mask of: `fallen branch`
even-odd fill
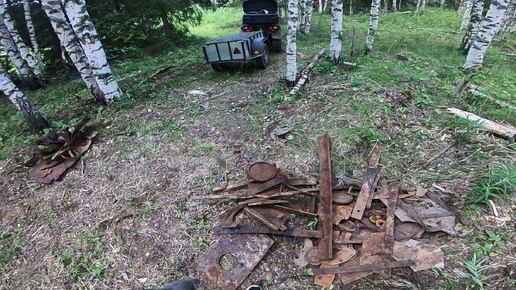
[[[469,112],[464,111],[454,108],[448,108],[447,111],[459,117],[473,121],[479,122],[480,128],[484,130],[495,134],[502,137],[510,139],[516,139],[516,128],[506,125],[501,125],[492,121],[483,118]]]
[[[297,83],[292,89],[289,93],[288,99],[289,98],[296,94],[301,88],[305,83],[311,71],[317,62],[321,57],[325,51],[325,49],[322,49],[312,60],[306,68],[301,72],[301,76]]]
[[[460,97],[467,86],[471,77],[470,75],[464,75],[462,79],[459,82],[454,92],[454,96],[456,97]]]
[[[424,163],[424,164],[412,171],[415,172],[416,172],[424,168],[437,159],[441,156],[443,155],[453,147],[456,145],[456,142],[453,142],[450,144]]]

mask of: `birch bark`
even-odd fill
[[[26,61],[22,57],[8,30],[0,16],[0,43],[7,54],[9,58],[18,72],[22,78],[27,79],[31,77],[31,70],[29,66]]]
[[[302,33],[306,35],[310,33],[312,17],[313,15],[313,8],[314,0],[306,0],[305,4],[305,8],[303,14],[304,22],[304,26],[301,31]]]
[[[366,39],[366,43],[365,52],[363,53],[367,54],[372,50],[376,32],[377,32],[379,19],[379,12],[380,0],[372,0],[371,8],[370,13],[370,23],[367,34]]]
[[[118,85],[112,72],[101,44],[100,39],[86,8],[84,0],[64,0],[64,9],[67,16],[74,31],[77,36],[82,47],[88,59],[99,88],[104,95],[107,104],[111,104],[116,99],[120,97],[122,92]]]
[[[297,58],[296,56],[297,52],[297,48],[296,37],[297,29],[296,25],[298,13],[297,0],[289,0],[287,12],[288,16],[287,21],[287,34],[286,57],[287,66],[286,75],[286,80],[289,82],[294,83],[296,79],[297,75]]]
[[[475,0],[465,0],[464,7],[464,11],[462,20],[460,30],[463,30],[467,28],[470,20],[473,4]]]
[[[28,48],[24,42],[15,26],[14,22],[12,18],[5,8],[5,1],[0,0],[0,14],[6,27],[10,34],[15,44],[16,45],[21,56],[25,60],[35,76],[39,78],[41,75],[41,71],[38,66],[36,61],[32,55]]]
[[[493,0],[488,11],[478,35],[471,47],[468,53],[466,61],[463,68],[468,71],[474,70],[482,66],[486,51],[491,43],[495,33],[499,29],[500,23],[504,16],[509,4],[509,0]]]
[[[30,0],[24,0],[23,5],[24,11],[24,15],[31,43],[32,49],[33,52],[37,61],[37,64],[41,71],[44,67],[44,65],[38,43],[36,37],[36,35],[34,27],[32,20],[30,5]]]
[[[393,0],[392,5],[393,12],[397,12],[397,0]]]
[[[469,23],[468,28],[464,36],[459,49],[460,49],[465,56],[468,52],[475,38],[478,33],[480,27],[482,16],[484,4],[484,0],[474,0],[473,6],[471,12],[471,17]]]
[[[342,0],[332,0],[332,14],[331,12],[332,18],[331,30],[330,53],[330,58],[335,64],[339,63],[341,59],[342,43],[341,35],[342,31],[343,21],[343,5]]]
[[[3,92],[16,107],[18,111],[22,112],[33,131],[38,132],[50,126],[45,119],[39,112],[36,108],[24,94],[23,92],[19,90],[16,86],[10,79],[4,67],[0,63],[0,91]]]
[[[104,96],[97,83],[94,76],[93,71],[85,54],[74,32],[63,11],[60,0],[42,0],[42,8],[49,19],[52,26],[62,45],[81,76],[81,77],[89,89],[96,100],[101,102],[105,102]]]
[[[515,31],[516,21],[516,0],[512,0],[510,4],[503,20],[500,27],[501,35],[502,40],[507,40],[509,35],[510,34]]]

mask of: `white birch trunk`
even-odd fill
[[[31,69],[35,76],[39,78],[41,75],[41,71],[38,66],[36,61],[32,55],[28,48],[24,42],[15,26],[14,22],[12,18],[5,8],[5,1],[0,0],[0,14],[6,27],[8,30],[13,40],[16,45],[21,56],[27,63]]]
[[[500,26],[501,37],[503,40],[507,40],[509,35],[510,34],[515,31],[516,21],[516,0],[512,0],[508,8],[504,18]]]
[[[473,42],[479,31],[481,22],[484,4],[484,0],[474,0],[473,6],[471,11],[471,15],[469,25],[461,44],[460,49],[463,53],[463,54],[467,54]]]
[[[37,41],[34,26],[32,20],[30,5],[30,0],[24,0],[23,5],[24,11],[24,15],[27,26],[27,28],[29,35],[33,52],[36,58],[38,67],[43,70],[44,66],[44,65]]]
[[[427,2],[427,0],[422,0],[422,4],[420,8],[421,8],[419,15],[420,14],[421,14],[425,11]]]
[[[38,132],[48,127],[49,125],[48,123],[24,94],[21,90],[19,90],[9,77],[4,67],[0,63],[0,91],[8,97],[10,101],[14,104],[18,111],[22,112],[27,120],[32,129],[36,132]]]
[[[397,12],[397,0],[393,0],[392,5],[393,12]]]
[[[422,0],[418,0],[416,5],[416,9],[414,13],[414,14],[418,15],[420,12],[420,8]]]
[[[376,32],[377,32],[378,28],[379,16],[379,12],[380,0],[372,0],[371,8],[370,13],[370,23],[367,34],[366,39],[365,55],[366,54],[368,54],[372,50]]]
[[[324,0],[324,11],[325,13],[328,9],[328,4],[329,0]]]
[[[313,13],[313,0],[306,0],[305,5],[305,9],[303,15],[304,21],[304,26],[301,31],[303,34],[307,35],[310,33],[312,17]]]
[[[353,10],[353,0],[350,0],[349,3],[349,15],[353,15],[354,11]],[[395,1],[397,0],[393,0]]]
[[[342,43],[341,35],[342,31],[343,21],[343,5],[342,0],[332,0],[332,13],[331,11],[332,18],[331,31],[330,54],[330,58],[335,64],[339,63],[341,59]]]
[[[465,0],[463,17],[462,20],[460,30],[463,30],[467,28],[469,24],[472,9],[474,0]]]
[[[500,23],[504,16],[509,4],[509,0],[493,0],[488,11],[478,35],[471,47],[464,65],[464,69],[468,71],[474,70],[482,66],[485,54],[488,48],[491,43],[495,33],[499,29]]]
[[[465,7],[466,9],[466,2],[470,0],[460,0],[459,6],[457,12],[459,15],[463,15],[464,13]]]
[[[66,17],[62,8],[60,0],[42,0],[42,8],[49,19],[52,26],[62,45],[81,76],[86,85],[90,90],[94,98],[98,101],[105,102],[104,97],[94,76],[93,71],[76,35]]]
[[[6,51],[9,58],[17,70],[21,77],[26,79],[31,77],[31,70],[29,66],[25,60],[21,55],[9,32],[2,19],[0,19],[0,43],[5,51]]]
[[[387,14],[388,10],[388,0],[383,0],[383,13],[386,14]]]
[[[319,3],[318,7],[318,11],[319,13],[323,13],[324,9],[323,11],[324,7],[323,8],[324,4],[324,0],[318,0],[318,5]]]
[[[84,0],[66,0],[64,4],[65,12],[80,43],[88,59],[96,79],[98,85],[103,94],[107,104],[111,104],[116,99],[120,97],[122,92],[118,85],[112,72],[101,44],[100,40],[93,23],[88,13]]]
[[[297,27],[301,33],[304,33],[305,21],[306,20],[305,18],[306,0],[300,0],[298,10],[298,25]]]
[[[287,33],[286,56],[287,67],[286,74],[286,80],[289,82],[294,83],[296,79],[297,75],[297,50],[296,35],[297,31],[296,24],[297,20],[298,12],[297,0],[289,0],[288,2],[287,17]]]
[[[440,3],[440,9],[443,10],[445,8],[446,4],[446,0],[441,0]]]

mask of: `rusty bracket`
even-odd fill
[[[375,188],[373,187],[376,177],[378,173],[378,167],[381,151],[380,147],[376,146],[372,155],[370,159],[365,178],[364,183],[363,183],[353,211],[351,217],[352,217],[358,220],[361,220],[371,195],[373,194]]]
[[[347,274],[361,272],[372,272],[380,270],[391,269],[395,268],[408,267],[414,265],[414,261],[410,260],[406,260],[402,261],[393,261],[388,263],[378,264],[371,264],[365,265],[344,267],[330,268],[319,268],[313,269],[313,275],[330,274]]]

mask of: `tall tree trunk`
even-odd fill
[[[159,5],[160,15],[163,23],[163,27],[164,33],[167,38],[171,38],[173,37],[172,32],[172,26],[168,18],[168,12],[163,6]]]
[[[392,6],[393,10],[393,12],[397,12],[398,8],[397,10],[397,0],[393,0]]]
[[[367,34],[366,39],[366,43],[365,52],[363,53],[367,54],[372,50],[376,32],[377,32],[378,26],[379,16],[379,12],[380,0],[372,0],[371,8],[370,13],[370,23]]]
[[[38,43],[36,37],[36,35],[34,27],[32,20],[30,5],[30,0],[24,0],[23,4],[24,10],[24,15],[27,26],[27,28],[29,35],[32,48],[32,52],[33,51],[37,61],[37,64],[40,70],[44,68],[44,65]]]
[[[353,15],[354,11],[353,6],[353,0],[350,0],[349,3],[349,15]],[[395,1],[397,0],[393,0]]]
[[[73,29],[77,36],[82,47],[88,58],[91,67],[95,76],[98,86],[103,93],[107,104],[111,104],[116,99],[120,97],[122,92],[118,85],[112,72],[101,44],[99,37],[92,21],[88,13],[84,0],[65,0],[65,12],[71,24]]]
[[[468,54],[470,48],[478,33],[480,27],[482,16],[484,4],[484,0],[474,0],[473,6],[471,12],[471,16],[468,28],[464,36],[460,46],[460,49],[464,55]]]
[[[446,0],[440,0],[440,9],[443,10],[445,8],[446,4]]]
[[[318,11],[319,13],[323,13],[324,9],[324,0],[318,0],[318,5],[319,3],[318,7]]]
[[[289,0],[287,12],[288,16],[287,21],[287,34],[286,57],[287,67],[286,76],[286,80],[291,83],[295,82],[297,75],[297,57],[296,59],[297,49],[296,37],[297,29],[297,21],[298,11],[297,0]]]
[[[60,0],[42,0],[42,8],[49,19],[52,26],[62,45],[73,63],[77,69],[86,85],[90,90],[95,100],[105,103],[106,101],[103,93],[100,89],[94,75],[88,59],[82,48],[76,35],[66,17],[62,8]]]
[[[493,0],[488,11],[478,35],[471,47],[468,54],[464,67],[465,70],[470,71],[474,70],[482,66],[485,54],[492,41],[495,32],[499,29],[500,23],[504,16],[509,4],[509,0]]]
[[[502,40],[507,40],[509,35],[510,34],[515,31],[516,23],[516,0],[512,0],[510,4],[503,20],[500,27],[501,35]]]
[[[14,22],[12,18],[5,8],[5,2],[2,0],[0,0],[0,13],[1,17],[20,53],[22,58],[24,58],[27,63],[36,77],[41,78],[41,71],[38,66],[36,61],[32,55],[28,48],[24,42],[15,26]]]
[[[427,0],[422,0],[421,11],[420,9],[420,14],[424,13],[424,12],[426,8]]]
[[[4,67],[0,63],[0,91],[3,92],[16,107],[18,111],[22,112],[31,128],[34,132],[38,132],[44,129],[49,127],[49,125],[45,118],[42,116],[36,108],[24,94],[21,90],[19,90],[16,86],[10,79]]]
[[[300,32],[304,34],[305,27],[306,21],[305,15],[306,5],[306,0],[300,0],[298,7],[298,24],[297,28],[298,28]]]
[[[389,2],[388,0],[383,0],[383,14],[387,14],[388,10],[388,6]]]
[[[31,70],[29,66],[25,60],[21,55],[9,32],[2,19],[0,19],[0,43],[5,51],[6,51],[9,58],[20,75],[24,79],[29,79],[31,76]]]
[[[310,33],[312,17],[313,15],[313,0],[306,0],[305,5],[305,9],[303,15],[304,21],[304,26],[301,31],[303,34],[307,35]]]
[[[457,12],[459,15],[463,15],[466,8],[466,5],[468,1],[471,1],[469,0],[460,0]]]
[[[465,0],[464,5],[464,11],[462,20],[460,30],[463,30],[467,28],[471,17],[471,13],[473,5],[473,4],[475,0]]]
[[[331,11],[332,18],[331,31],[330,54],[330,58],[335,64],[339,63],[341,59],[342,43],[341,35],[342,31],[343,21],[343,4],[342,0],[332,0],[332,13]]]

